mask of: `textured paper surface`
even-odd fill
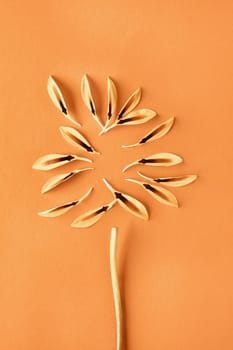
[[[70,0],[30,2],[25,0],[5,2],[0,5],[1,61],[0,69],[1,127],[0,147],[1,151],[0,296],[0,348],[4,350],[69,350],[80,349],[107,350],[115,348],[115,320],[109,268],[109,235],[112,224],[119,227],[118,265],[127,333],[127,349],[188,350],[231,350],[233,346],[232,323],[233,314],[232,263],[232,6],[231,1],[117,1],[78,1]],[[40,188],[49,177],[62,171],[56,169],[48,173],[31,170],[31,164],[42,154],[74,152],[74,148],[62,139],[58,127],[69,124],[56,109],[49,98],[46,90],[47,78],[52,73],[64,87],[64,95],[73,115],[81,122],[90,141],[103,154],[96,157],[94,171],[83,174],[50,193],[40,195]],[[172,116],[176,116],[176,122],[171,132],[163,138],[138,149],[121,149],[120,144],[133,144],[154,125],[156,121],[144,125],[120,128],[99,137],[99,130],[83,103],[80,94],[80,79],[84,73],[88,73],[93,84],[96,104],[102,118],[106,116],[107,104],[106,76],[110,75],[117,84],[121,105],[139,85],[143,90],[141,106],[155,109],[159,114],[158,123]],[[173,152],[183,156],[184,163],[170,169],[147,168],[143,172],[150,176],[166,176],[197,173],[200,178],[193,185],[172,190],[182,205],[180,209],[170,208],[156,202],[136,185],[124,181],[124,177],[133,176],[137,169],[132,168],[123,176],[120,171],[128,162],[156,152]],[[85,230],[75,230],[69,224],[80,214],[113,199],[101,180],[105,176],[112,184],[142,201],[149,208],[151,219],[148,223],[132,216],[117,205],[97,225]],[[86,201],[60,218],[48,219],[37,216],[37,212],[80,197],[90,186],[94,186],[94,192]]]

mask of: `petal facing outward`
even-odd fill
[[[84,102],[88,109],[91,113],[95,120],[99,125],[102,129],[103,127],[103,126],[96,112],[95,104],[92,95],[89,82],[87,75],[85,75],[82,77],[81,84],[81,95]]]
[[[122,119],[126,114],[130,112],[139,104],[141,97],[141,88],[138,88],[128,99],[123,106],[118,114],[118,120]]]
[[[126,125],[126,121],[121,123],[120,124],[120,120],[123,120],[127,115],[129,113],[139,104],[141,97],[141,88],[138,88],[128,99],[123,106],[118,114],[117,118],[113,124],[107,128],[105,127],[100,134],[106,133],[106,132],[115,127],[122,124],[123,126],[124,122]],[[132,119],[136,118],[135,117],[133,114]],[[137,124],[132,121],[131,124]]]
[[[152,166],[163,166],[167,167],[168,166],[172,166],[180,163],[183,161],[181,157],[175,154],[171,153],[159,153],[135,161],[129,164],[125,167],[123,168],[122,172],[124,172],[129,168],[135,165],[140,165],[140,164]]]
[[[131,112],[119,120],[115,121],[112,125],[107,128],[102,130],[100,133],[100,135],[104,133],[117,126],[126,125],[136,125],[140,124],[145,123],[155,117],[157,114],[156,112],[150,109],[140,109]],[[135,146],[137,145],[134,145],[130,146],[121,146],[124,147],[130,147]]]
[[[181,187],[190,184],[196,180],[197,179],[197,175],[187,175],[171,177],[155,178],[148,177],[141,173],[142,172],[137,172],[139,176],[146,179],[147,180],[171,187]]]
[[[50,76],[48,80],[48,86],[47,84],[48,89],[48,93],[52,101],[57,108],[61,111],[64,116],[72,122],[79,126],[81,125],[76,121],[69,115],[67,107],[61,92],[60,89],[52,76]]]
[[[113,200],[113,201],[107,204],[95,209],[89,211],[78,217],[72,222],[71,226],[77,228],[84,228],[89,227],[93,225],[98,221],[100,220],[103,215],[115,205],[116,201],[117,200]]]
[[[103,178],[103,180],[108,189],[110,190],[117,201],[122,207],[132,214],[143,219],[148,220],[148,213],[146,207],[139,201],[133,197],[127,194],[120,192],[113,188],[105,178]]]
[[[174,117],[173,117],[158,125],[134,144],[130,145],[123,145],[122,147],[124,148],[133,147],[145,144],[146,143],[148,143],[160,138],[167,134],[171,129],[174,123],[175,119]]]
[[[89,196],[93,189],[94,188],[90,188],[79,200],[72,201],[64,204],[57,207],[52,208],[38,213],[39,216],[48,217],[56,217],[64,214],[75,206],[79,204],[85,199]]]
[[[79,160],[88,162],[92,162],[90,159],[77,156],[78,155],[68,154],[70,155],[64,154],[50,154],[42,156],[33,163],[32,168],[38,170],[51,170],[58,167],[62,166],[75,160]]]
[[[162,203],[173,207],[177,207],[179,206],[178,202],[176,198],[171,192],[166,189],[161,187],[162,186],[155,185],[151,185],[135,179],[124,179],[127,181],[133,182],[138,184],[142,186],[150,195],[158,201]]]
[[[80,173],[88,170],[92,170],[94,168],[82,168],[84,169],[80,169],[74,170],[70,172],[57,175],[52,177],[44,184],[42,188],[41,193],[45,193],[53,189],[59,185],[70,179],[74,176]]]
[[[108,128],[107,127],[112,120],[112,118],[114,118],[116,114],[117,100],[117,91],[116,87],[114,83],[110,77],[107,78],[108,97],[108,106],[107,117],[107,121],[105,125],[105,128]]]
[[[63,137],[67,142],[76,147],[90,153],[94,153],[99,154],[90,144],[87,140],[80,132],[75,129],[71,127],[67,127],[63,126],[59,128],[59,129]]]
[[[125,116],[118,120],[116,125],[135,125],[144,123],[148,121],[156,116],[156,112],[150,109],[138,109],[140,110],[136,110],[129,113]]]

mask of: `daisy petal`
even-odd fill
[[[80,173],[88,170],[92,170],[94,168],[82,168],[84,169],[80,169],[74,170],[70,172],[57,175],[52,177],[44,184],[42,188],[41,193],[45,193],[51,190],[68,180],[72,178],[76,175]]]
[[[103,128],[103,126],[96,112],[96,109],[93,97],[92,96],[92,95],[89,82],[87,75],[85,75],[82,77],[81,84],[81,95],[84,102],[86,106],[91,113],[96,122],[100,125],[101,128]]]
[[[89,196],[93,189],[94,188],[90,188],[79,200],[72,201],[64,204],[57,207],[52,208],[38,213],[39,216],[48,217],[56,217],[64,214],[74,207],[75,206],[79,204],[85,199]]]
[[[93,225],[101,219],[103,215],[115,205],[116,201],[117,200],[112,201],[112,202],[97,208],[89,211],[76,218],[72,223],[71,226],[77,228],[84,228],[89,227]]]
[[[55,80],[51,75],[48,80],[48,86],[47,84],[48,92],[48,93],[51,99],[54,104],[60,111],[64,116],[72,122],[79,126],[81,125],[71,117],[68,111],[68,109],[60,89],[57,84]]]
[[[171,129],[174,123],[175,119],[174,117],[173,117],[158,125],[149,132],[138,141],[134,144],[130,145],[124,145],[121,147],[126,148],[133,147],[145,144],[151,142],[160,138],[167,134]]]
[[[84,161],[88,162],[92,162],[90,159],[77,156],[78,155],[68,154],[48,154],[43,156],[38,159],[33,163],[32,168],[38,170],[51,170],[58,167],[62,166],[76,160]]]
[[[141,88],[138,88],[128,99],[123,106],[118,114],[118,120],[119,120],[124,117],[127,113],[131,112],[139,103],[141,98]]]
[[[79,148],[80,149],[90,153],[94,153],[99,154],[88,141],[80,132],[75,129],[71,127],[69,127],[63,126],[59,128],[61,134],[66,141],[72,145]]]
[[[124,172],[129,168],[136,165],[141,165],[141,164],[145,165],[154,166],[163,166],[167,167],[168,166],[172,166],[180,163],[183,161],[181,157],[175,154],[171,153],[157,153],[159,154],[154,154],[145,158],[140,159],[133,162],[129,164],[125,167],[123,168],[122,172]]]
[[[132,214],[142,219],[147,220],[148,220],[148,213],[146,208],[140,201],[133,197],[127,194],[121,192],[113,188],[106,179],[103,178],[103,180],[108,189],[110,190],[117,201],[122,207],[123,208]]]
[[[134,179],[124,179],[127,181],[133,182],[138,184],[142,186],[151,196],[161,203],[174,207],[178,207],[179,206],[178,202],[176,198],[171,192],[166,189],[161,187],[162,186],[148,184],[138,180]]]
[[[144,123],[150,120],[156,116],[156,112],[150,109],[138,109],[140,110],[136,110],[129,113],[125,116],[121,118],[121,119],[117,121],[117,125],[136,125]]]
[[[137,172],[139,176],[140,176],[152,182],[160,183],[160,184],[171,187],[181,187],[190,184],[196,180],[197,179],[197,175],[186,175],[180,176],[153,178],[146,176],[140,172]]]
[[[114,83],[110,77],[109,76],[107,80],[108,94],[108,105],[107,118],[107,122],[105,126],[105,128],[107,127],[112,119],[115,115],[116,114],[117,100],[117,91],[116,87]]]

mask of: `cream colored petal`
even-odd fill
[[[119,120],[118,119],[117,125],[136,125],[140,124],[145,123],[150,120],[156,116],[156,112],[150,109],[149,109],[143,108],[145,109],[141,109],[133,111],[129,113],[123,117]]]
[[[82,134],[77,130],[71,127],[70,127],[63,126],[59,128],[61,134],[66,141],[75,147],[90,153],[95,153],[99,154]]]
[[[75,206],[79,204],[85,199],[89,196],[93,189],[94,188],[90,188],[80,199],[66,203],[56,207],[43,211],[39,212],[38,215],[45,217],[56,217],[64,214],[74,207]]]
[[[126,125],[136,125],[144,123],[156,116],[156,112],[150,109],[141,109],[134,111],[132,111],[137,105],[139,103],[141,96],[141,90],[139,87],[134,93],[127,101],[119,113],[116,120],[109,126],[105,125],[104,129],[100,132],[100,135],[109,131],[117,126]]]
[[[84,161],[88,162],[92,162],[91,160],[87,158],[79,157],[77,155],[69,154],[70,155],[64,154],[48,154],[43,156],[38,159],[33,163],[32,168],[38,170],[45,170],[45,171],[54,169],[55,168],[62,166],[76,160]]]
[[[85,75],[82,77],[81,84],[81,95],[84,102],[86,106],[91,113],[96,122],[100,125],[101,128],[103,128],[103,126],[97,114],[95,105],[94,100],[92,96],[90,85],[87,75]]]
[[[113,188],[106,179],[103,178],[103,180],[108,189],[112,192],[113,195],[121,206],[123,208],[132,214],[145,220],[148,220],[148,213],[146,208],[140,201],[133,197],[129,195],[119,191]]]
[[[76,175],[80,173],[88,170],[92,170],[94,168],[82,168],[84,169],[79,169],[69,172],[57,175],[52,177],[44,184],[42,188],[41,193],[45,193],[53,189],[59,185],[72,178]]]
[[[117,90],[115,85],[113,81],[109,76],[107,80],[108,96],[108,103],[107,118],[107,122],[105,126],[105,129],[109,124],[113,117],[114,118],[116,114],[117,100]]]
[[[139,175],[140,176],[149,181],[159,183],[162,185],[168,186],[171,187],[179,187],[184,186],[190,184],[196,180],[197,179],[197,175],[185,175],[179,176],[167,177],[153,178],[146,176],[140,172],[137,172]]]
[[[158,139],[166,135],[171,129],[174,123],[175,119],[174,117],[173,117],[158,125],[154,128],[148,133],[140,139],[134,144],[128,145],[123,145],[122,147],[124,148],[133,147],[145,144],[146,143],[148,143]]]
[[[119,120],[124,117],[127,113],[131,112],[139,103],[141,98],[141,88],[138,88],[128,99],[123,106],[118,114],[118,120]]]
[[[115,205],[116,201],[117,200],[113,200],[112,202],[102,206],[95,209],[93,209],[85,213],[78,217],[72,222],[71,226],[77,228],[84,228],[89,227],[93,225],[99,221],[105,213],[109,210]]]
[[[134,179],[124,179],[127,181],[133,182],[138,184],[144,188],[151,196],[161,203],[174,207],[178,207],[179,206],[178,202],[176,198],[171,192],[164,188],[160,186],[156,185],[153,184],[153,185]]]
[[[145,158],[140,159],[133,162],[129,164],[123,168],[122,172],[124,172],[131,167],[137,165],[157,166],[162,166],[166,167],[176,165],[182,162],[183,161],[181,157],[175,154],[171,153],[157,153],[159,154],[154,154]]]
[[[60,111],[65,117],[77,125],[80,126],[80,124],[69,115],[68,109],[62,94],[60,89],[57,84],[55,80],[51,75],[48,79],[48,83],[47,87],[48,89],[48,93],[51,99],[54,104]]]
[[[147,220],[148,220],[148,213],[146,208],[140,201],[135,198],[124,193],[121,193],[119,192],[115,194],[119,204],[130,213],[142,219]]]
[[[113,195],[115,198],[115,195],[116,189],[112,187],[108,181],[104,178],[102,178],[103,181],[106,186],[110,191]]]

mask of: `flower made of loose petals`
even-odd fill
[[[136,109],[141,99],[141,88],[136,89],[130,96],[119,110],[117,110],[117,100],[118,96],[117,89],[113,80],[109,76],[107,79],[108,100],[105,125],[103,125],[97,113],[88,76],[84,75],[81,81],[81,96],[88,110],[100,128],[99,135],[103,135],[111,130],[115,128],[146,123],[155,118],[157,114],[154,110],[147,108],[142,108]],[[70,126],[62,126],[59,128],[61,135],[67,143],[73,147],[74,152],[67,154],[62,153],[48,154],[42,156],[34,162],[33,169],[47,171],[64,166],[69,163],[83,162],[92,164],[92,160],[80,153],[91,154],[95,156],[100,154],[83,133],[80,123],[73,118],[70,113],[60,88],[53,77],[51,75],[48,80],[48,92],[52,101],[57,108],[68,121],[74,125]],[[77,228],[84,228],[92,226],[100,220],[102,216],[112,209],[115,205],[119,205],[124,209],[133,215],[145,220],[149,219],[148,211],[144,204],[133,196],[123,192],[111,184],[107,179],[103,178],[104,183],[112,195],[112,200],[86,212],[80,215],[72,222],[71,226]],[[195,181],[197,177],[196,175],[184,175],[160,177],[156,176],[150,177],[138,170],[136,173],[137,178],[127,178],[126,180],[139,186],[154,199],[161,203],[174,207],[180,206],[175,196],[167,187],[179,187],[187,185]],[[170,167],[180,164],[183,160],[180,156],[173,153],[164,152],[145,156],[125,166],[122,170],[123,173],[130,168],[139,166],[143,169],[147,167]],[[128,145],[122,145],[123,149],[134,147],[139,147],[151,142],[155,141],[166,135],[171,129],[176,118],[172,117],[159,124],[142,136],[132,144]],[[75,168],[69,172],[63,172],[48,179],[42,187],[41,192],[46,193],[63,184],[82,173],[93,170],[92,166],[81,168]],[[88,198],[94,189],[90,186],[81,197],[48,209],[38,212],[39,215],[45,217],[56,217],[64,214]]]

